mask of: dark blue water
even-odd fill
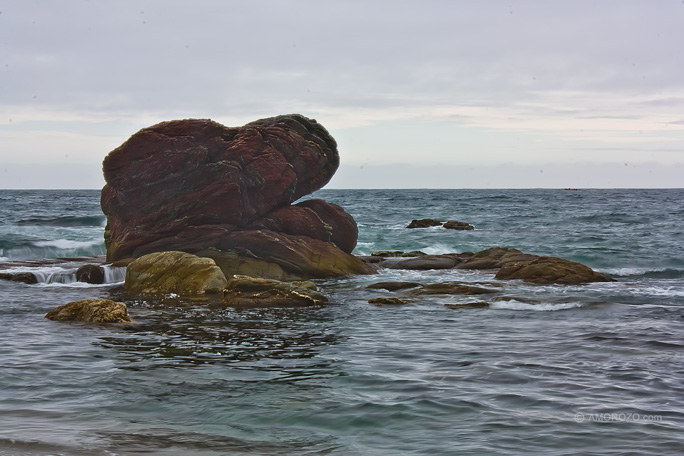
[[[535,286],[495,280],[491,274],[477,271],[381,271],[378,275],[318,281],[331,303],[323,308],[240,310],[179,302],[173,297],[158,301],[126,301],[135,325],[95,325],[49,322],[42,317],[52,307],[74,300],[97,296],[120,298],[120,273],[111,270],[109,285],[89,286],[68,279],[78,261],[18,268],[12,261],[36,258],[102,254],[102,216],[98,206],[99,192],[0,192],[0,269],[42,271],[43,284],[31,285],[0,281],[3,339],[0,349],[0,454],[56,455],[200,454],[467,455],[683,454],[684,450],[684,222],[684,190],[323,190],[314,195],[341,205],[356,218],[360,228],[359,255],[378,250],[422,250],[428,253],[475,251],[498,245],[576,260],[614,276],[619,281],[579,286]],[[456,296],[423,296],[400,308],[369,305],[369,298],[394,294],[365,288],[368,284],[390,280],[474,282],[500,291],[486,297],[486,308],[458,307],[484,297]],[[476,226],[474,231],[404,228],[412,218],[456,219]]]

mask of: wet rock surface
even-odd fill
[[[495,247],[475,253],[470,252],[435,255],[425,255],[413,258],[405,258],[395,252],[390,256],[385,257],[377,256],[371,260],[376,267],[392,269],[417,270],[439,270],[458,269],[491,271],[496,273],[496,279],[505,280],[522,280],[529,283],[542,284],[570,284],[575,285],[596,282],[607,282],[615,280],[605,274],[597,272],[585,265],[572,261],[555,257],[548,257],[524,253],[516,249],[499,247]]]
[[[127,313],[127,309],[126,304],[106,299],[85,299],[87,300],[75,301],[55,308],[45,315],[45,318],[56,321],[75,321],[97,323],[128,323],[132,322]]]
[[[323,305],[328,301],[327,297],[318,291],[316,286],[313,282],[305,281],[286,282],[269,279],[256,278],[238,275],[229,280],[223,292],[223,301],[226,305],[236,307],[279,307]]]
[[[124,286],[126,292],[132,295],[166,295],[172,293],[183,295],[198,295],[216,293],[220,293],[223,289],[227,282],[224,274],[212,259],[177,251],[151,253],[141,257],[130,263],[127,268]]]

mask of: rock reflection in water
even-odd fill
[[[131,369],[147,369],[156,366],[186,366],[191,365],[250,362],[252,368],[254,363],[263,360],[291,360],[313,358],[323,346],[336,343],[340,336],[335,333],[332,317],[327,309],[307,308],[278,308],[238,310],[203,304],[197,305],[159,303],[155,304],[128,304],[137,323],[117,328],[119,333],[104,335],[99,338],[99,345],[117,350],[120,354],[119,359],[129,362],[117,367]]]

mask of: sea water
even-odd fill
[[[185,303],[172,296],[157,301],[128,299],[121,293],[122,269],[110,268],[104,285],[89,285],[74,281],[75,268],[86,261],[74,257],[102,256],[104,217],[99,208],[99,191],[0,191],[0,272],[34,271],[41,281],[33,285],[0,280],[0,455],[127,455],[131,454],[260,455],[576,455],[683,455],[684,449],[684,190],[579,190],[322,190],[313,195],[343,206],[359,223],[358,255],[380,250],[419,250],[431,254],[472,251],[499,246],[579,261],[618,280],[578,286],[531,285],[516,281],[498,281],[487,271],[413,271],[381,270],[378,274],[317,281],[331,302],[324,307],[239,310],[211,305]],[[52,307],[92,296],[125,300],[135,324],[109,325],[52,322],[42,318]],[[374,306],[368,299],[399,294],[365,288],[372,283],[397,280],[427,283],[461,281],[498,290],[487,296],[431,296],[414,298],[405,306]],[[419,217],[472,223],[474,231],[454,231],[441,228],[407,229],[406,224]],[[485,300],[486,308],[463,306]]]

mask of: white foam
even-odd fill
[[[43,241],[39,241],[34,243],[35,246],[40,247],[51,247],[66,250],[72,249],[87,248],[95,246],[102,243],[102,240],[92,241],[78,241],[63,239],[56,239],[58,240]]]
[[[449,246],[445,244],[438,244],[440,243],[427,247],[422,248],[419,250],[429,255],[438,255],[455,252],[453,246]]]
[[[681,287],[673,286],[651,286],[649,287],[634,289],[631,292],[632,294],[640,296],[650,296],[673,297],[684,297],[684,291]]]
[[[80,282],[76,280],[76,268],[68,268],[57,266],[32,267],[22,266],[5,269],[1,272],[12,273],[22,273],[26,272],[34,274],[38,282],[36,285],[41,286],[63,286],[82,287],[107,286],[124,282],[126,269],[125,267],[115,267],[108,265],[103,265],[104,275],[104,284],[91,284],[84,282]]]
[[[109,284],[122,283],[125,281],[126,267],[116,267],[109,265],[103,265],[104,275],[104,280],[105,284]]]
[[[504,301],[492,302],[489,307],[492,309],[505,310],[530,311],[556,311],[565,310],[582,307],[582,303],[578,302],[556,303],[542,303],[534,304],[526,303],[514,300]]]

